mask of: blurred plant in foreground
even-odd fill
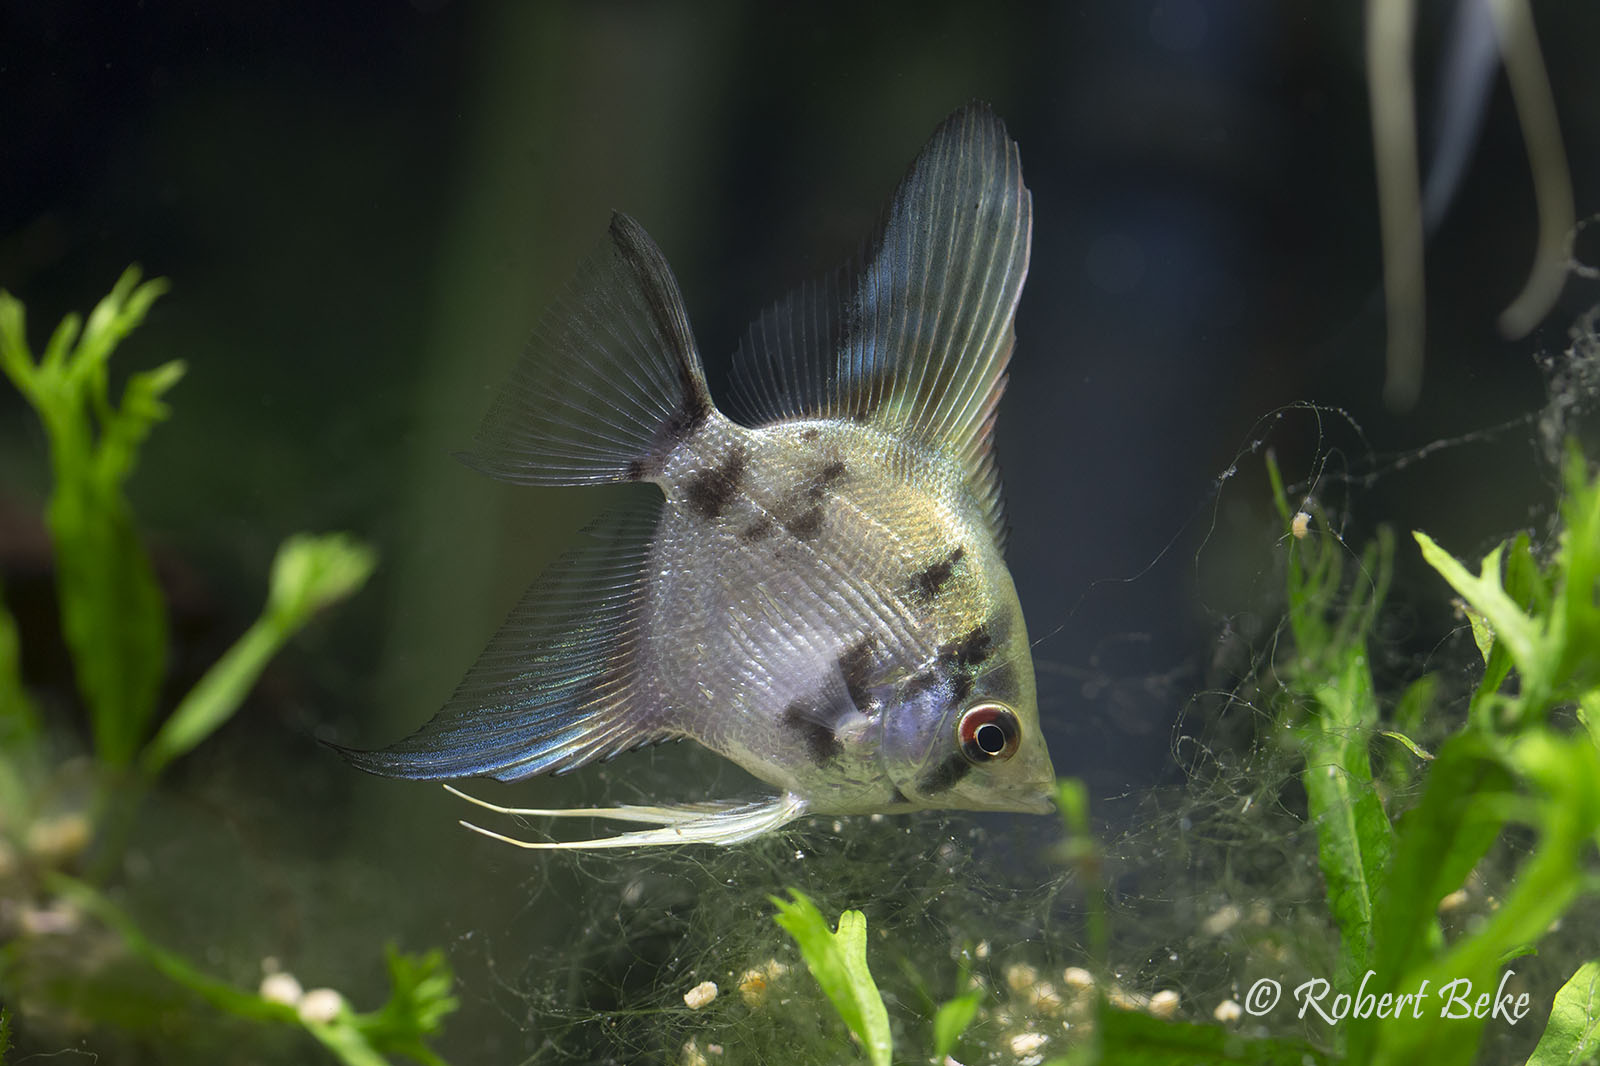
[[[12,939],[0,949],[0,997],[15,1004],[10,986],[33,941],[75,928],[80,914],[93,917],[118,936],[127,950],[213,1006],[246,1019],[299,1025],[349,1066],[376,1066],[398,1052],[432,1066],[441,1062],[424,1044],[454,1007],[449,969],[438,952],[416,957],[388,952],[392,999],[377,1012],[357,1014],[331,989],[287,995],[292,978],[265,981],[259,994],[239,991],[153,944],[101,890],[59,872],[92,846],[100,878],[115,869],[142,795],[165,767],[200,744],[233,716],[273,655],[320,611],[361,588],[377,564],[374,551],[346,534],[291,536],[276,553],[264,612],[154,728],[169,639],[166,605],[123,489],[149,431],[168,414],[163,398],[186,370],[176,359],[129,377],[118,406],[110,399],[108,358],[168,286],[160,278],[140,284],[138,268],[130,268],[84,322],[70,314],[54,331],[40,359],[30,352],[22,303],[0,291],[0,368],[39,415],[49,443],[53,480],[46,518],[53,547],[60,618],[80,697],[88,711],[96,788],[92,810],[45,813],[55,774],[45,723],[22,683],[17,622],[0,603],[0,904],[0,914],[21,915]]]

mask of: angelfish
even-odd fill
[[[521,841],[478,830],[526,847],[586,848],[748,840],[809,813],[901,812],[931,807],[1048,813],[1054,775],[1038,720],[1033,666],[1019,598],[1002,555],[1006,533],[992,438],[1030,252],[1031,204],[1015,144],[986,105],[970,104],[939,126],[896,191],[875,236],[851,262],[773,305],[750,327],[731,368],[737,422],[713,405],[677,284],[657,247],[633,218],[615,214],[606,241],[551,310],[481,427],[469,462],[499,479],[538,486],[644,481],[635,501],[593,525],[587,545],[558,561],[527,593],[443,709],[414,734],[384,750],[343,752],[355,765],[378,774],[418,779],[563,773],[661,739],[689,738],[729,758],[778,791],[762,801],[528,811],[481,805],[503,813],[590,816],[656,826],[586,841]]]

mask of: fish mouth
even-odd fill
[[[1053,792],[1041,792],[1034,796],[1028,797],[1018,797],[1017,810],[1026,813],[1043,814],[1055,814],[1057,809],[1053,796]]]

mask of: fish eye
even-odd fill
[[[972,763],[979,764],[1008,759],[1017,751],[1020,741],[1020,724],[1014,712],[1009,708],[999,703],[979,703],[966,710],[959,719],[957,730],[962,753]]]

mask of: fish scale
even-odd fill
[[[940,808],[1047,812],[1054,776],[1038,720],[1032,663],[1018,594],[1003,559],[1004,523],[992,432],[1012,350],[1012,323],[1028,262],[1032,210],[1015,145],[988,107],[974,103],[946,119],[920,154],[864,250],[825,278],[802,286],[757,319],[733,360],[737,423],[712,401],[679,290],[662,254],[634,220],[616,214],[606,241],[557,300],[486,418],[468,462],[494,476],[527,485],[641,481],[621,510],[592,524],[588,540],[531,587],[443,709],[412,735],[380,751],[340,750],[356,765],[376,773],[422,779],[564,773],[660,739],[688,738],[734,761],[779,792],[759,801],[695,800],[672,805],[527,811],[474,803],[500,813],[598,817],[655,826],[585,841],[526,841],[471,827],[524,848],[598,848],[748,840],[801,816]]]

